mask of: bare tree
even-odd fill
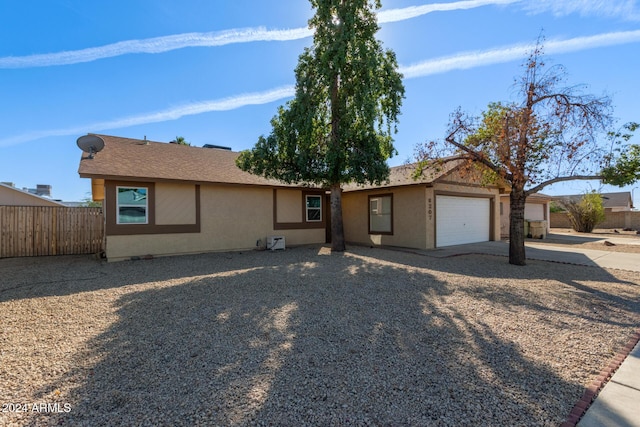
[[[444,140],[428,142],[418,148],[419,163],[424,167],[435,163],[463,159],[468,169],[477,168],[478,164],[483,165],[485,178],[494,182],[501,180],[511,187],[510,199],[509,262],[516,265],[526,265],[524,239],[524,209],[527,196],[540,190],[549,185],[562,181],[604,179],[603,171],[615,161],[613,148],[621,143],[622,139],[609,132],[610,139],[598,138],[606,134],[612,123],[610,98],[598,97],[583,92],[584,86],[564,86],[565,72],[562,66],[547,67],[543,61],[543,48],[540,39],[524,64],[524,73],[520,80],[516,82],[518,102],[510,103],[491,103],[480,118],[472,117],[459,110],[452,114],[447,135]],[[615,167],[611,167],[610,175],[615,175]]]

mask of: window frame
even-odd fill
[[[150,223],[149,200],[150,191],[149,187],[143,186],[116,185],[115,196],[116,194],[116,224],[125,226],[134,225],[147,225]],[[138,208],[142,206],[138,205],[122,204],[121,203],[118,196],[119,196],[120,189],[139,190],[145,190],[145,203],[144,207],[145,211],[145,222],[122,222],[120,218],[120,207],[134,207]]]
[[[322,223],[323,219],[322,208],[323,210],[323,203],[322,199],[323,199],[322,195],[316,194],[305,194],[305,202],[304,206],[305,212],[305,222],[314,223]],[[319,199],[319,207],[310,207],[308,204],[310,198]],[[319,214],[319,219],[310,219],[309,214],[309,210],[317,210]]]
[[[368,196],[367,212],[368,222],[368,235],[394,235],[394,214],[393,193],[388,193],[386,194],[373,194]],[[372,208],[372,202],[376,202],[375,215],[381,216],[388,215],[389,217],[389,231],[372,230],[372,215],[374,215]],[[389,198],[390,202],[389,204],[390,210],[388,214],[381,213],[383,207],[382,198]]]

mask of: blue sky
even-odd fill
[[[53,198],[76,202],[89,196],[90,182],[77,176],[80,154],[75,139],[90,132],[167,142],[180,135],[197,147],[207,143],[228,146],[237,151],[253,147],[259,136],[270,132],[270,119],[291,96],[298,56],[311,42],[311,33],[306,28],[313,11],[306,0],[120,0],[98,1],[72,0],[7,0],[0,3],[0,113],[0,181],[14,182],[19,188],[51,184]],[[391,167],[411,160],[416,144],[444,136],[449,114],[458,107],[478,115],[489,102],[513,100],[514,80],[519,76],[527,48],[544,29],[548,63],[565,65],[569,84],[587,84],[589,93],[606,94],[612,98],[619,124],[640,120],[640,6],[636,0],[468,0],[462,1],[384,0],[379,16],[381,30],[378,35],[385,47],[395,50],[405,81],[406,95],[395,140],[398,155],[390,160]],[[600,188],[597,182],[576,182],[545,188],[547,194],[577,193]],[[640,205],[640,183],[622,189],[635,192],[636,206]],[[604,187],[604,191],[622,191],[614,187]]]

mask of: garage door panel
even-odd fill
[[[540,204],[530,203],[525,203],[525,220],[545,220],[544,209],[544,205]]]
[[[447,246],[470,243],[482,242],[490,240],[490,199],[486,198],[463,197],[459,196],[436,196],[436,246],[440,247]]]

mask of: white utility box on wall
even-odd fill
[[[271,250],[284,250],[285,248],[285,237],[283,236],[268,236],[267,239],[267,245],[266,249]]]

